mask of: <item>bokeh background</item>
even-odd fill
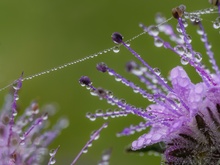
[[[80,1],[74,0],[40,0],[36,1],[30,0],[1,0],[0,3],[0,77],[0,87],[3,87],[17,78],[23,70],[26,76],[72,61],[105,49],[114,46],[110,37],[113,32],[117,31],[123,34],[126,40],[143,31],[137,26],[141,21],[147,25],[154,24],[154,17],[157,12],[162,12],[168,19],[171,15],[171,9],[176,6],[182,4],[186,5],[188,11],[192,11],[210,7],[208,0],[200,1],[202,0],[163,0],[159,1],[145,0],[129,1],[121,0],[97,0],[93,1],[89,0]],[[101,119],[92,122],[85,118],[86,112],[95,112],[96,109],[106,109],[112,107],[104,101],[100,101],[97,97],[92,97],[89,92],[78,84],[78,79],[83,75],[87,75],[92,79],[95,86],[101,86],[112,91],[117,97],[124,98],[130,103],[142,107],[146,107],[149,103],[139,95],[132,92],[132,90],[117,82],[110,76],[96,71],[95,65],[99,62],[105,62],[109,67],[113,68],[129,79],[138,83],[137,79],[126,73],[124,67],[126,62],[135,58],[125,48],[121,48],[121,52],[117,54],[110,52],[97,58],[80,63],[56,72],[36,78],[32,80],[24,82],[20,95],[19,106],[23,109],[28,106],[31,101],[36,99],[42,106],[48,103],[54,103],[57,107],[57,114],[50,118],[52,124],[62,116],[68,117],[70,124],[54,142],[49,146],[50,150],[60,145],[62,146],[56,156],[57,165],[69,164],[87,141],[92,131],[99,128],[105,120]],[[80,159],[77,164],[86,165],[95,165],[100,158],[103,150],[109,148],[113,149],[110,163],[113,165],[119,165],[123,164],[156,165],[160,164],[160,157],[151,156],[147,154],[140,156],[137,154],[129,154],[124,152],[125,147],[138,137],[141,133],[128,137],[117,138],[116,133],[120,131],[126,126],[139,123],[141,119],[133,116],[123,118],[109,119],[109,127],[102,131],[100,139],[94,142],[88,153],[83,155]],[[168,75],[170,69],[177,65],[180,65],[180,59],[175,54],[163,48],[156,48],[151,37],[144,35],[131,43],[132,47],[143,56],[151,66],[160,68],[164,76]],[[217,46],[219,46],[219,32],[212,28],[211,20],[215,19],[216,15],[208,15],[204,20],[214,52],[218,53]],[[193,39],[192,43],[195,49],[204,53],[204,49],[199,40],[199,36],[195,35],[196,27],[191,27],[189,33]],[[186,69],[191,75],[193,81],[200,81],[191,67],[187,66]],[[9,90],[0,91],[0,102],[3,103],[4,96]],[[170,23],[176,27],[176,20],[171,20]]]

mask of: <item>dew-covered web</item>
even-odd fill
[[[22,78],[22,81],[31,80],[43,75],[49,74],[52,72],[58,71],[71,66],[94,58],[108,53],[109,52],[113,51],[114,53],[118,53],[120,50],[120,45],[121,47],[120,43],[119,45],[108,48],[95,53],[84,57],[79,59],[74,60],[52,68],[33,74],[30,75]],[[217,7],[210,7],[212,8],[208,8],[194,11],[190,12],[185,12],[184,15],[186,19],[190,19],[191,21],[195,21],[194,19],[198,18],[197,16],[201,17],[201,15],[206,15],[219,13]],[[128,44],[128,45],[133,41],[145,34],[149,32],[146,31],[142,31],[144,32],[138,34],[131,38],[124,42]],[[215,21],[211,21],[212,25],[213,23],[213,28],[217,29],[220,28],[220,15]],[[5,86],[0,88],[0,92],[12,86],[17,84],[17,80],[16,80],[11,83]],[[169,17],[171,18],[167,19],[156,25],[156,27],[159,27],[164,24],[172,20],[175,17]],[[194,15],[195,17],[192,16]]]

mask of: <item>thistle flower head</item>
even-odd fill
[[[217,8],[211,8],[191,13],[186,11],[184,4],[172,9],[172,13],[177,22],[177,32],[174,32],[173,27],[164,22],[165,18],[158,14],[156,18],[157,26],[152,25],[148,27],[141,23],[140,26],[148,35],[154,38],[154,43],[156,47],[163,47],[173,52],[180,57],[182,65],[191,65],[202,79],[201,82],[194,84],[191,80],[182,66],[177,66],[171,70],[169,80],[163,77],[159,68],[153,68],[134,50],[127,43],[123,41],[123,36],[119,33],[112,33],[112,39],[114,43],[122,45],[136,57],[142,64],[140,65],[133,61],[127,63],[126,70],[139,78],[142,83],[146,84],[147,89],[143,89],[125,78],[103,63],[97,64],[97,69],[102,72],[106,72],[120,82],[133,89],[134,92],[140,94],[153,103],[144,109],[137,107],[128,103],[123,99],[118,99],[111,92],[101,88],[97,88],[87,81],[85,81],[85,77],[81,77],[80,82],[90,90],[92,94],[106,100],[109,104],[118,106],[119,110],[114,111],[108,110],[105,112],[88,113],[87,117],[94,121],[98,116],[103,118],[125,116],[132,114],[140,117],[144,120],[134,127],[134,124],[117,134],[119,136],[130,135],[150,127],[150,131],[144,133],[136,140],[132,142],[132,150],[139,150],[158,143],[162,143],[166,146],[163,152],[164,164],[175,165],[193,165],[200,164],[202,165],[211,164],[215,165],[219,163],[220,157],[220,79],[220,72],[215,60],[207,35],[202,24],[202,15],[208,13],[214,12],[218,10]],[[201,43],[206,49],[205,53],[196,51],[191,45],[192,39],[186,32],[186,28],[189,22],[197,26],[197,31],[201,38]],[[206,53],[212,66],[213,72],[208,69],[201,63],[202,56]],[[158,33],[164,33],[170,37],[170,42],[163,40]],[[215,24],[219,23],[218,16],[213,26],[216,28]],[[212,2],[215,5],[219,5],[219,1]],[[171,46],[171,42],[176,46]]]
[[[45,155],[48,155],[48,145],[59,135],[60,131],[68,125],[68,121],[66,119],[62,119],[50,130],[45,130],[45,126],[47,125],[48,115],[50,115],[54,108],[52,106],[48,106],[45,110],[45,112],[40,112],[39,106],[37,102],[32,102],[29,107],[27,107],[23,114],[19,115],[19,118],[16,117],[19,112],[17,106],[18,92],[21,87],[22,77],[17,81],[17,85],[14,86],[14,95],[7,95],[5,100],[5,104],[0,112],[0,165],[32,165],[39,164],[42,162]],[[51,158],[47,164],[54,164],[55,162],[54,156],[57,150],[50,152]]]

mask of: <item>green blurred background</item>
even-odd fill
[[[207,0],[163,0],[159,1],[145,0],[130,1],[110,0],[97,0],[93,1],[89,0],[80,1],[74,0],[0,0],[0,54],[1,58],[0,63],[0,87],[4,86],[16,79],[23,71],[26,76],[63,64],[113,46],[110,36],[113,32],[117,31],[123,34],[126,40],[143,31],[137,26],[141,21],[147,25],[154,24],[154,17],[157,12],[162,12],[168,19],[171,15],[171,9],[176,6],[184,3],[189,11],[211,7]],[[56,156],[58,165],[69,164],[88,140],[91,132],[101,126],[104,121],[103,119],[97,119],[94,123],[85,118],[86,111],[95,112],[95,110],[101,108],[105,110],[110,107],[105,101],[101,101],[96,97],[92,97],[86,89],[81,87],[78,83],[78,79],[83,75],[88,75],[93,81],[96,87],[101,86],[112,91],[117,97],[124,98],[130,103],[144,108],[149,104],[141,96],[132,92],[132,90],[117,82],[110,76],[96,71],[95,66],[97,62],[105,62],[109,67],[113,68],[123,75],[134,81],[138,82],[135,78],[125,72],[124,67],[126,62],[134,58],[131,54],[122,47],[120,53],[116,54],[112,52],[82,63],[77,64],[59,71],[24,82],[20,95],[19,105],[23,109],[29,105],[30,101],[37,99],[42,106],[48,103],[56,103],[58,111],[57,114],[50,119],[54,124],[60,116],[67,116],[70,122],[70,126],[48,147],[51,149],[61,145],[60,149]],[[110,119],[108,129],[104,129],[99,140],[94,142],[88,153],[82,156],[77,164],[88,165],[95,165],[100,158],[103,150],[111,147],[113,150],[110,163],[113,165],[128,164],[143,164],[156,165],[160,164],[160,157],[149,156],[149,155],[140,156],[136,154],[128,154],[123,151],[125,147],[144,132],[128,137],[117,138],[115,134],[126,126],[139,123],[141,120],[133,115],[125,118]],[[132,42],[131,46],[145,58],[151,66],[161,68],[163,76],[167,76],[170,69],[175,66],[180,64],[180,59],[170,51],[163,48],[156,48],[153,44],[153,40],[150,36],[145,35]],[[213,36],[219,36],[218,31],[213,29],[210,20],[216,18],[216,16],[209,16],[205,22],[209,37],[213,44],[213,50],[217,52],[218,39]],[[192,35],[193,39],[194,49],[204,51],[200,44],[198,35]],[[7,90],[0,93],[0,99],[2,103]],[[195,34],[195,28],[190,28],[188,33]],[[171,19],[170,23],[176,26],[176,21]],[[194,77],[199,77],[193,75],[193,81],[199,81]],[[189,71],[193,70],[189,67],[185,68]]]

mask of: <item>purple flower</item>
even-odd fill
[[[93,114],[88,112],[87,117],[93,121],[98,117],[102,117],[105,119],[112,117],[126,116],[130,114],[137,115],[144,120],[137,125],[132,125],[117,134],[119,136],[130,135],[150,127],[150,131],[144,133],[137,139],[132,142],[132,150],[139,150],[158,143],[163,143],[165,146],[163,154],[163,163],[170,165],[217,165],[220,161],[220,77],[220,72],[215,60],[207,35],[202,24],[202,20],[201,16],[206,13],[218,11],[217,7],[194,12],[186,12],[186,8],[183,4],[172,10],[173,17],[177,20],[177,34],[173,29],[165,20],[161,15],[157,15],[156,20],[158,25],[147,27],[141,23],[141,28],[154,39],[154,43],[156,47],[163,47],[170,50],[180,56],[182,65],[191,65],[202,79],[198,84],[192,83],[186,72],[181,65],[172,69],[169,78],[171,85],[169,85],[169,81],[164,78],[158,68],[153,68],[136,52],[127,43],[123,41],[123,36],[119,33],[113,33],[112,38],[115,43],[123,46],[129,50],[143,65],[140,65],[133,61],[127,63],[126,70],[139,78],[142,83],[146,84],[147,90],[140,87],[131,82],[103,63],[98,64],[96,67],[99,71],[114,76],[116,80],[121,82],[132,89],[135,93],[139,93],[145,98],[153,103],[145,109],[139,108],[126,102],[124,99],[120,99],[114,96],[111,92],[104,89],[93,86],[91,80],[85,76],[81,77],[80,82],[82,86],[86,86],[91,92],[91,94],[97,96],[101,99],[105,99],[110,105],[117,105],[119,109],[115,111],[108,110],[104,112],[100,110]],[[188,25],[188,22],[198,27],[197,31],[201,38],[202,44],[205,48],[211,64],[213,71],[208,70],[202,63],[202,52],[198,52],[194,50],[191,44],[192,40],[185,30]],[[172,43],[164,41],[159,35],[160,31],[165,34],[171,39]],[[220,17],[217,17],[213,24],[214,28],[218,29],[220,24]],[[220,10],[219,1],[211,1],[214,5],[218,5]]]
[[[18,92],[21,87],[22,77],[17,81],[17,83],[14,87],[14,95],[8,94],[5,99],[5,104],[2,109],[0,113],[0,160],[0,165],[30,165],[41,164],[45,155],[49,155],[47,147],[60,133],[61,130],[67,127],[68,123],[67,119],[61,119],[56,125],[55,124],[51,130],[46,130],[45,127],[48,126],[48,116],[54,114],[54,108],[52,105],[48,105],[43,111],[39,109],[39,105],[36,101],[32,102],[29,107],[27,107],[23,114],[20,114],[20,111],[17,106]],[[55,160],[54,157],[57,151],[57,150],[51,150],[50,155],[51,157],[48,164],[54,164]],[[15,117],[19,114],[17,118]]]

